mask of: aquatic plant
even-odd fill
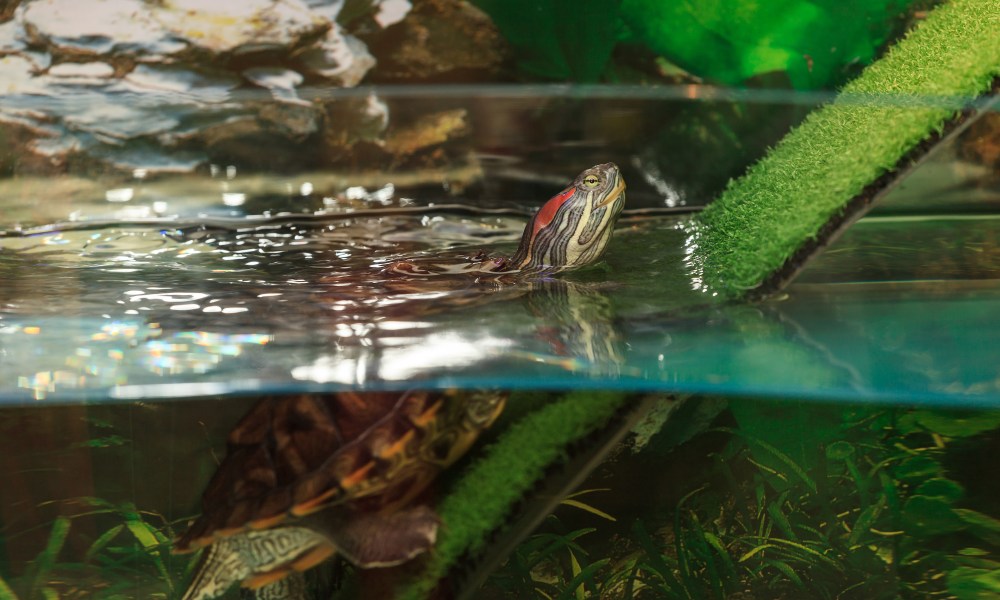
[[[585,598],[605,586],[595,578],[610,567],[610,558],[590,559],[591,553],[579,543],[582,538],[598,530],[594,527],[567,529],[562,519],[556,513],[547,517],[543,531],[532,535],[507,559],[508,567],[493,577],[490,583],[509,597],[525,598],[535,596],[546,598],[566,597]],[[560,505],[585,511],[601,520],[613,523],[618,520],[589,502],[581,500],[583,496],[612,490],[604,488],[581,490],[563,499]]]
[[[754,597],[868,598],[883,597],[923,598],[952,596],[964,600],[993,597],[1000,591],[1000,507],[996,502],[998,482],[982,479],[980,463],[992,444],[1000,443],[1000,412],[955,412],[873,408],[847,409],[781,402],[738,402],[739,427],[716,427],[708,433],[728,436],[728,441],[706,461],[704,481],[678,483],[692,488],[677,502],[637,516],[625,530],[601,518],[591,527],[564,526],[562,519],[550,518],[543,529],[521,545],[490,583],[501,592],[545,598],[727,598],[741,593]],[[810,422],[813,427],[788,436],[788,421]],[[763,426],[777,409],[791,416]],[[804,431],[817,440],[811,449],[800,444]]]
[[[46,545],[18,578],[0,575],[0,600],[53,600],[61,598],[98,598],[104,600],[123,600],[142,597],[169,600],[180,597],[183,589],[180,585],[188,576],[196,561],[193,557],[182,557],[170,554],[171,542],[175,535],[175,526],[159,513],[139,510],[130,503],[114,504],[102,499],[90,497],[75,500],[91,509],[71,516],[60,516],[52,523]],[[65,558],[64,548],[73,528],[74,519],[111,517],[113,524],[91,540],[82,556]]]

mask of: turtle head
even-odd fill
[[[625,199],[625,184],[615,163],[605,163],[589,168],[578,175],[572,185],[553,197],[538,211],[525,228],[518,248],[508,266],[512,269],[570,269],[592,264],[600,258],[609,242],[615,223],[623,207]]]

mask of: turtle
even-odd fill
[[[479,433],[491,425],[505,407],[505,391],[413,390],[405,392],[347,392],[262,398],[228,434],[226,455],[203,493],[201,514],[174,545],[174,552],[185,553],[208,547],[182,600],[205,600],[219,596],[236,583],[256,591],[257,599],[284,600],[304,597],[302,579],[298,574],[337,554],[361,568],[399,565],[426,551],[435,541],[439,520],[428,506],[411,502],[431,483],[437,474],[467,452]]]
[[[229,436],[227,454],[202,496],[202,514],[175,543],[176,552],[189,552],[208,547],[182,600],[209,600],[238,582],[270,600],[301,598],[301,576],[287,577],[313,567],[336,553],[361,568],[398,565],[411,559],[433,546],[439,522],[431,508],[413,502],[439,472],[463,455],[479,434],[493,422],[502,409],[506,393],[496,391],[410,391],[400,395],[380,392],[348,392],[263,399],[243,418]],[[624,202],[625,185],[617,165],[606,163],[584,170],[571,185],[548,200],[526,225],[516,251],[509,257],[478,256],[474,261],[437,260],[429,264],[399,260],[388,268],[398,274],[460,273],[509,275],[548,273],[590,265],[603,255]]]
[[[598,261],[607,248],[616,222],[625,204],[625,183],[617,164],[603,163],[585,170],[576,177],[572,184],[548,200],[535,214],[523,230],[518,247],[511,256],[490,257],[481,252],[470,262],[452,261],[442,262],[432,258],[428,263],[402,260],[391,264],[386,270],[394,273],[410,275],[449,273],[533,273],[542,271],[552,273],[586,266]]]

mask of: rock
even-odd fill
[[[325,113],[322,141],[323,164],[335,163],[344,158],[353,156],[354,146],[360,142],[370,142],[373,147],[381,147],[383,134],[389,122],[389,107],[372,94],[364,98],[347,98],[326,102],[323,106]],[[382,155],[380,150],[377,155]]]
[[[249,81],[258,86],[269,90],[274,98],[287,102],[302,102],[296,94],[295,88],[302,83],[304,79],[300,73],[281,67],[254,67],[243,71],[242,75]]]
[[[304,70],[325,80],[329,83],[344,87],[355,87],[375,65],[377,60],[368,52],[367,47],[358,39],[341,31],[340,27],[335,25],[327,33],[320,43],[301,52],[298,59]]]
[[[331,23],[335,23],[344,5],[344,0],[304,0],[305,4],[311,9],[313,13],[323,17]]]
[[[307,102],[292,103],[267,103],[261,106],[258,112],[258,119],[262,122],[264,130],[280,137],[297,143],[305,141],[307,137],[320,133],[321,114],[317,107]]]
[[[462,109],[455,109],[432,114],[421,117],[414,124],[390,132],[385,142],[385,149],[397,157],[406,157],[431,147],[437,146],[468,133],[466,111]]]
[[[44,94],[47,90],[46,86],[34,78],[36,66],[30,59],[18,55],[0,56],[0,95],[6,96],[11,95],[19,95]],[[6,111],[0,110],[0,119]]]
[[[231,100],[231,93],[241,82],[239,77],[228,72],[215,70],[207,71],[198,70],[180,65],[139,64],[121,80],[122,88],[138,94],[149,95],[162,94],[175,102],[179,99],[194,102],[212,104],[222,103]]]
[[[353,87],[372,75],[376,61],[363,42],[332,21],[338,17],[367,28],[383,28],[396,61],[390,70],[406,81],[492,72],[506,49],[486,15],[460,0],[432,0],[412,6],[409,0],[377,0],[347,3],[343,0],[246,0],[213,4],[190,0],[24,0],[8,23],[0,23],[0,135],[6,143],[0,165],[6,171],[52,173],[61,169],[93,175],[137,170],[145,173],[190,171],[210,162],[254,169],[287,171],[338,164],[380,169],[404,164],[437,167],[458,156],[465,161],[469,152],[467,115],[462,110],[427,113],[440,107],[406,103],[393,106],[402,120],[389,131],[389,107],[377,97],[330,93],[329,86]],[[319,91],[301,86],[321,82]],[[341,15],[345,8],[358,14]]]
[[[21,0],[0,0],[0,22],[9,20],[13,15]]]
[[[409,125],[393,128],[387,132],[382,148],[391,155],[391,164],[395,166],[404,165],[422,168],[443,166],[452,162],[457,163],[466,161],[472,150],[472,145],[469,139],[468,115],[464,109],[453,109],[421,116]]]
[[[26,49],[26,45],[23,40],[23,29],[18,21],[9,21],[0,25],[0,54],[8,54],[22,51]]]
[[[180,124],[180,115],[171,111],[161,110],[156,106],[148,107],[136,102],[127,95],[112,95],[94,94],[90,96],[76,95],[73,108],[63,115],[63,122],[71,129],[95,136],[102,142],[116,144],[138,137],[151,136],[174,129]]]
[[[283,50],[296,47],[308,39],[318,37],[332,25],[330,21],[315,13],[301,0],[241,0],[237,2],[208,3],[203,0],[165,0],[153,12],[153,17],[173,35],[210,54],[244,54],[263,51]]]
[[[112,53],[132,55],[157,56],[171,55],[186,50],[187,44],[174,38],[153,16],[155,9],[140,0],[88,0],[85,4],[75,0],[34,0],[21,7],[19,18],[32,44],[46,46],[58,53],[69,56],[98,56]]]
[[[377,5],[373,18],[378,25],[384,29],[389,27],[403,20],[412,8],[412,4],[407,0],[381,0]]]
[[[102,62],[89,62],[85,63],[63,63],[55,65],[48,69],[47,76],[58,79],[59,83],[91,86],[100,85],[106,85],[110,83],[110,79],[115,73],[115,69],[109,64]]]
[[[505,40],[487,15],[464,0],[425,0],[416,4],[402,21],[366,39],[372,52],[379,60],[379,69],[373,75],[379,82],[444,81],[495,81],[503,78],[510,51]]]
[[[65,55],[129,55],[148,61],[159,61],[187,52],[209,56],[246,54],[252,52],[288,49],[320,36],[331,26],[331,22],[313,12],[301,0],[246,0],[213,4],[197,0],[166,0],[146,3],[139,0],[89,0],[85,4],[74,0],[32,0],[23,7],[20,18],[32,44],[46,45]]]

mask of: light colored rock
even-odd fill
[[[26,47],[23,38],[23,30],[19,22],[12,20],[5,23],[0,23],[0,53],[10,53],[23,51]]]
[[[334,26],[326,35],[321,43],[304,51],[299,55],[299,59],[304,68],[334,84],[345,87],[354,87],[362,80],[369,70],[375,66],[376,61],[362,41],[352,36],[342,32],[339,26]]]
[[[136,93],[143,94],[158,92],[174,96],[212,104],[228,101],[232,92],[241,82],[239,78],[229,73],[223,72],[208,74],[178,65],[148,65],[142,64],[135,67],[122,81],[123,88]]]
[[[63,63],[52,67],[48,72],[49,76],[62,77],[93,77],[106,78],[111,77],[114,73],[114,68],[109,64],[102,62],[89,62],[87,63]]]
[[[295,89],[303,82],[304,78],[300,73],[283,67],[255,67],[243,71],[242,75],[249,81],[258,86],[269,90],[274,98],[286,102],[309,104],[298,98]]]
[[[373,19],[383,28],[389,27],[403,20],[412,8],[412,4],[407,0],[381,0],[378,5]]]
[[[72,129],[81,130],[101,137],[102,141],[127,140],[135,137],[152,135],[173,129],[179,124],[178,119],[167,111],[150,110],[136,105],[127,98],[96,95],[83,101],[77,100],[73,110],[64,116],[64,122]]]
[[[170,55],[186,49],[188,45],[173,38],[163,26],[153,18],[150,6],[140,0],[88,0],[84,2],[77,0],[34,0],[21,7],[18,18],[32,42],[49,46],[54,50],[69,54],[106,55],[114,52],[120,54]]]
[[[16,55],[0,56],[0,95],[8,96],[13,95],[42,94],[47,93],[47,87],[42,83],[36,80],[34,73],[36,66],[30,59]],[[7,108],[0,105],[0,112]]]
[[[245,0],[211,3],[200,0],[164,0],[158,9],[153,11],[153,17],[175,36],[188,42],[199,49],[216,54],[239,54],[265,50],[278,50],[294,47],[310,36],[318,36],[332,25],[328,20],[312,12],[307,5],[300,0]]]
[[[344,0],[304,0],[306,5],[311,9],[313,13],[319,15],[331,23],[335,23],[344,5]]]

